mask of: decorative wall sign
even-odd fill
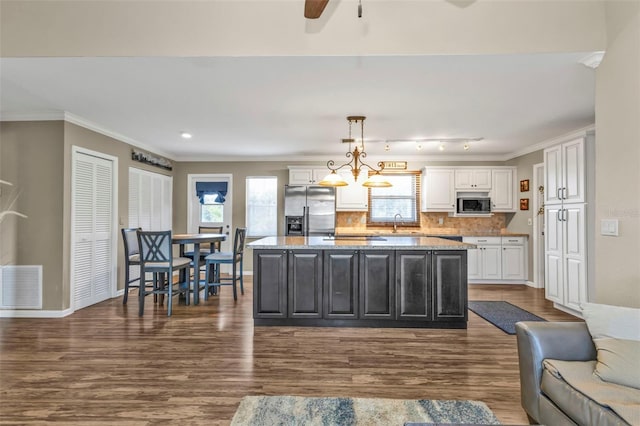
[[[520,183],[520,192],[528,192],[529,190],[529,179],[525,179],[527,180],[521,180]]]
[[[168,170],[172,170],[172,165],[170,161],[164,158],[160,157],[141,151],[132,148],[132,160],[162,168]]]
[[[529,210],[529,199],[527,198],[523,198],[525,199],[520,199],[520,210]]]
[[[406,170],[407,168],[407,162],[405,161],[385,161],[383,162],[384,166],[384,170]]]

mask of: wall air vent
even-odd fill
[[[7,309],[42,309],[42,265],[27,265],[21,266],[7,265],[5,266],[0,266],[0,308]]]

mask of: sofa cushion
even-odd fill
[[[608,338],[593,339],[597,350],[597,363],[595,369],[595,374],[605,381],[621,385],[640,389],[640,341]]]
[[[604,381],[594,374],[596,361],[566,361],[546,359],[543,363],[543,373],[541,387],[542,392],[578,424],[600,425],[605,424],[625,424],[621,419],[632,425],[640,425],[640,390]]]
[[[640,341],[640,309],[592,303],[583,303],[581,306],[584,319],[591,335],[593,339],[604,338],[615,338]]]

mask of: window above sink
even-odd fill
[[[420,202],[420,171],[404,171],[402,172],[382,172],[386,179],[392,183],[392,186],[387,188],[370,188],[367,217],[367,226],[393,226],[395,221],[397,227],[413,227],[420,226],[420,214],[419,210]]]

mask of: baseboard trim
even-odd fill
[[[553,307],[554,305],[554,308],[569,314],[577,317],[578,318],[583,319],[582,315],[577,311],[559,304],[554,302]]]
[[[70,308],[65,310],[0,310],[0,318],[62,318],[67,316],[75,312],[73,309]]]
[[[477,284],[485,284],[506,285],[527,285],[527,281],[521,280],[470,280],[469,279],[468,284],[472,285]]]

